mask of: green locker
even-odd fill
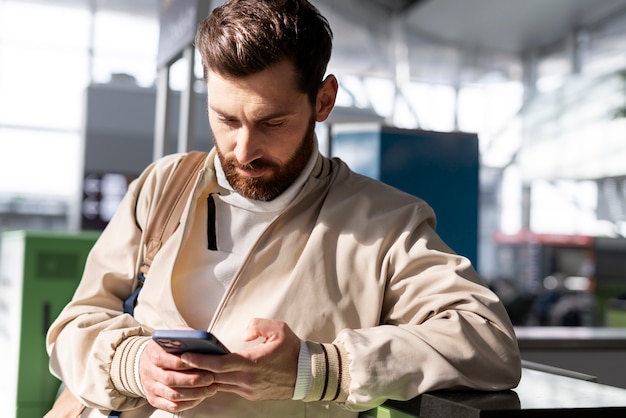
[[[41,418],[53,403],[60,382],[49,373],[48,358],[45,348],[45,336],[49,326],[72,296],[82,274],[86,258],[100,232],[64,233],[48,232],[10,231],[0,234],[0,353],[6,368],[0,384],[0,410],[16,418]]]
[[[418,418],[416,415],[412,415],[408,413],[399,410],[395,408],[384,405],[382,405],[374,409],[364,412],[359,415],[359,418]]]

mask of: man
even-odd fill
[[[324,158],[318,151],[313,124],[326,120],[333,107],[339,84],[333,75],[324,77],[331,50],[331,32],[326,20],[305,0],[233,0],[216,9],[200,28],[195,42],[202,56],[208,90],[208,113],[215,144],[198,179],[179,228],[156,255],[133,316],[121,314],[122,301],[131,293],[141,258],[142,231],[180,155],[167,156],[151,165],[131,186],[118,211],[91,252],[75,296],[49,330],[48,343],[52,370],[91,410],[84,416],[99,417],[113,409],[122,411],[122,417],[170,417],[175,412],[192,417],[352,417],[389,399],[408,399],[429,390],[457,387],[497,390],[514,387],[520,378],[520,358],[512,326],[499,300],[480,281],[467,259],[454,254],[434,232],[434,213],[423,201],[353,172],[341,160]],[[212,331],[231,351],[230,355],[168,354],[149,338],[151,330],[182,327]]]

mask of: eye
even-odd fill
[[[230,126],[233,126],[237,124],[238,122],[236,119],[228,117],[222,116],[220,118],[219,116],[219,121],[223,124]]]
[[[264,125],[269,128],[279,128],[283,126],[284,125],[284,121],[268,121],[264,122]]]

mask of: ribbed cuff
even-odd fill
[[[150,337],[136,336],[130,337],[123,341],[117,348],[114,355],[111,366],[110,373],[111,380],[115,389],[124,395],[130,397],[143,397],[143,391],[135,377],[135,360],[140,350],[144,347],[144,343],[150,340]]]
[[[149,342],[149,341],[150,340],[142,342],[136,354],[134,362],[134,376],[136,384],[142,397],[145,397],[145,393],[142,386],[139,373],[139,363],[141,355],[143,351]]]
[[[349,361],[347,353],[341,344],[323,344],[307,341],[307,345],[311,354],[311,365],[312,379],[308,394],[303,400],[306,402],[313,401],[326,401],[343,402],[347,399],[350,381],[349,368]]]
[[[295,400],[303,400],[308,393],[311,382],[312,375],[311,370],[311,354],[305,341],[301,340],[300,349],[298,360],[298,369],[296,382],[292,399]]]

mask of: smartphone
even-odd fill
[[[152,333],[152,339],[162,347],[166,351],[170,353],[179,354],[186,352],[192,352],[205,354],[222,355],[230,352],[214,335],[206,331],[200,330],[154,330]]]

